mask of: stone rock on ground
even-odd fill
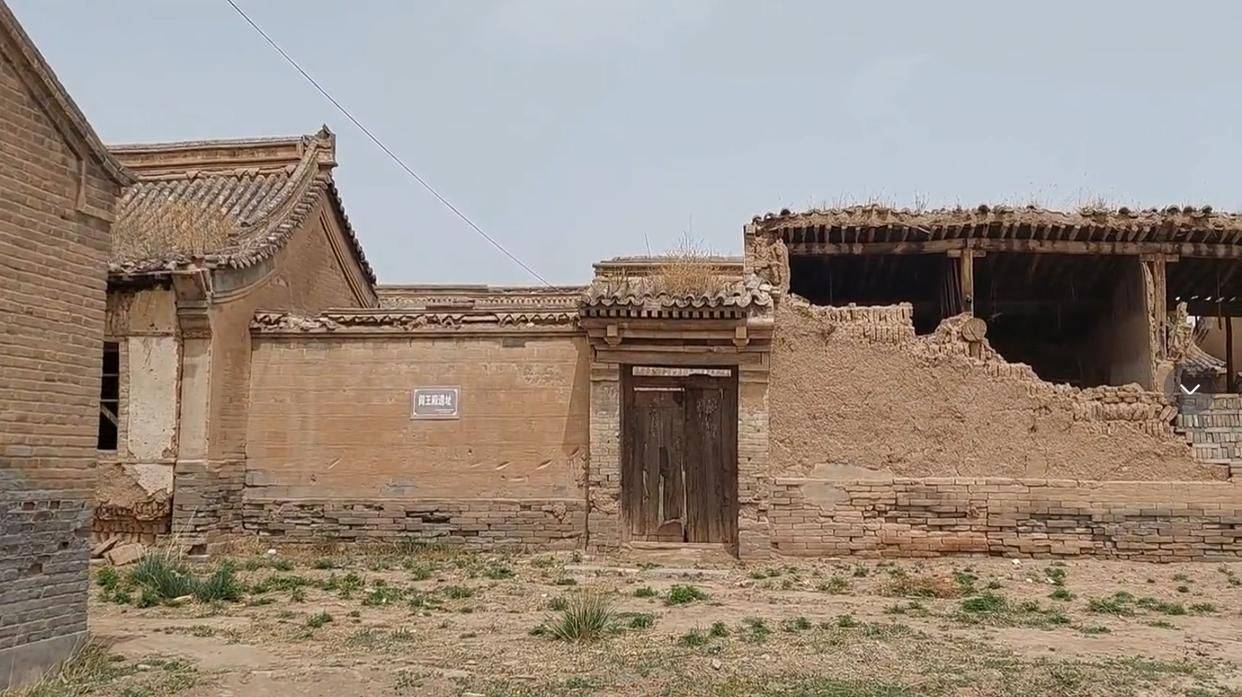
[[[113,535],[93,547],[90,554],[91,558],[101,557],[115,546],[119,542],[120,537],[116,535]]]
[[[105,557],[115,566],[122,566],[135,562],[145,554],[146,546],[140,543],[131,543],[115,547],[106,553]]]

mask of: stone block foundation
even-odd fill
[[[586,501],[563,499],[514,499],[402,500],[380,499],[352,500],[269,499],[247,498],[244,504],[244,527],[246,531],[283,542],[416,540],[473,546],[484,548],[514,546],[548,549],[575,549],[582,545],[586,529]]]
[[[923,557],[954,555],[988,555],[1018,557],[1059,557],[1090,556],[1147,561],[1230,560],[1242,559],[1242,486],[1219,482],[1140,482],[1019,479],[913,479],[839,480],[789,478],[774,480],[769,510],[773,549],[778,553],[802,556]]]

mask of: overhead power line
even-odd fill
[[[404,171],[442,204],[494,247],[544,285],[552,286],[545,278],[507,249],[496,239],[485,231],[437,190],[425,179],[410,167],[334,97],[268,34],[242,10],[234,0],[225,0],[242,19],[262,37],[280,56],[300,74],[326,99]]]

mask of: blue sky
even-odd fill
[[[1073,2],[799,2],[531,0],[380,1],[237,0],[242,7],[383,140],[491,234],[552,282],[584,282],[597,258],[667,249],[688,232],[716,252],[739,253],[743,223],[762,211],[873,200],[936,206],[998,201],[1068,207],[1099,196],[1126,205],[1211,204],[1221,211],[1242,209],[1236,171],[1241,158],[1241,3]],[[534,281],[421,190],[278,57],[222,0],[7,0],[105,142],[123,142],[306,133],[326,122],[338,135],[338,185],[369,258],[383,282],[528,283]]]

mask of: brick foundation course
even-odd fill
[[[547,499],[392,500],[374,499],[361,500],[246,499],[244,503],[244,527],[246,531],[285,542],[415,540],[489,548],[507,546],[518,546],[542,549],[574,549],[582,545],[586,529],[586,502],[579,500]]]
[[[840,480],[777,478],[773,485],[769,517],[774,551],[797,556],[925,557],[955,555],[989,555],[1019,557],[1058,557],[1091,556],[1145,561],[1236,560],[1242,557],[1242,487],[1228,482],[1124,482],[1012,479],[924,479]]]

